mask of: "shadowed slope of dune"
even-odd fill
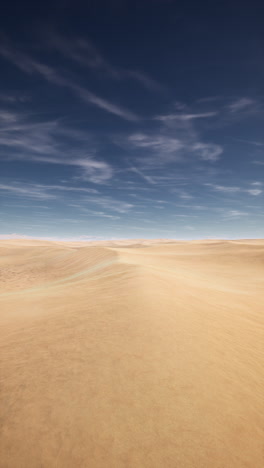
[[[1,360],[1,419],[0,466],[5,468],[52,467],[126,468],[193,467],[261,468],[264,464],[264,316],[264,242],[235,241],[171,242],[145,241],[141,245],[137,239],[130,247],[123,242],[109,242],[107,246],[70,243],[21,244],[17,241],[0,243],[2,280],[0,284]]]

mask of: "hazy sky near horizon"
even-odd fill
[[[10,235],[72,239],[139,238],[174,238],[185,239],[215,237],[239,238],[264,236],[264,28],[264,6],[258,1],[184,2],[162,0],[76,2],[21,2],[16,6],[11,2],[2,8],[0,23],[0,193],[1,238]]]

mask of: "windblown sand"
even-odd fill
[[[264,241],[235,241],[167,242],[157,241],[113,242],[93,244],[6,240],[0,242],[0,337],[1,415],[0,466],[6,468],[218,468],[264,468]]]

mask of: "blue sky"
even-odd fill
[[[264,114],[263,7],[260,2],[187,2],[144,0],[138,1],[78,2],[54,2],[38,8],[29,2],[4,7],[0,22],[0,163],[0,192],[1,238],[8,235],[64,239],[161,238],[189,239],[222,237],[227,238],[264,237],[264,135],[263,130]]]

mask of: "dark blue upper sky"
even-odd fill
[[[259,1],[180,2],[171,0],[111,1],[64,1],[48,2],[10,2],[2,8],[0,22],[0,190],[1,236],[12,235],[69,239],[110,238],[148,238],[263,237],[264,219],[263,199],[264,149],[263,119],[264,115],[264,5]]]

